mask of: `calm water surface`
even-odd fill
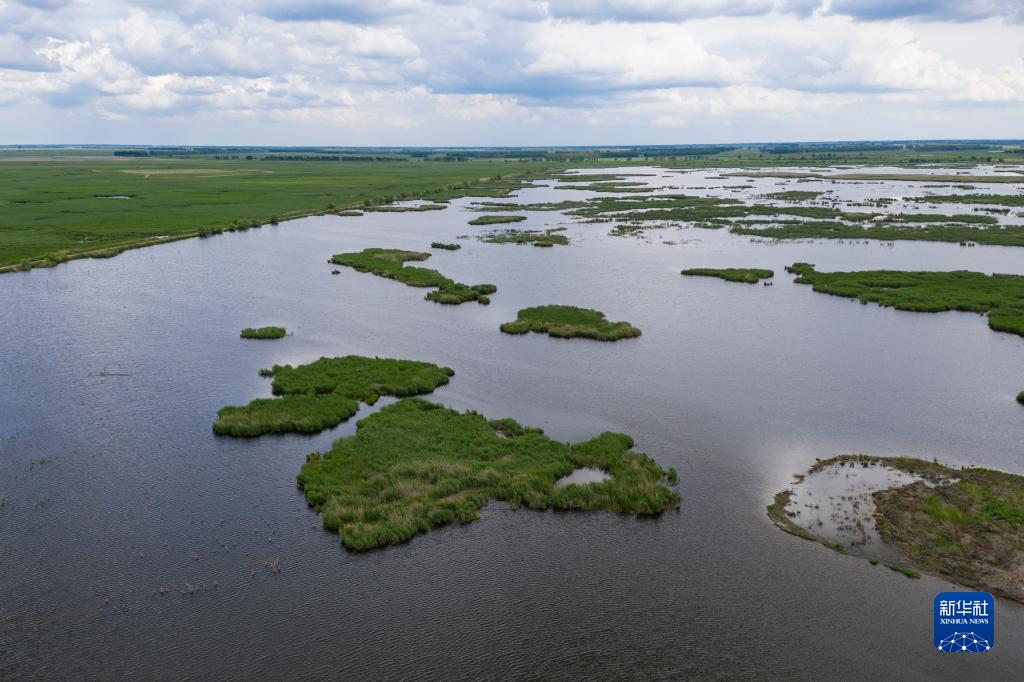
[[[334,253],[378,246],[417,249],[472,233],[468,198],[443,211],[314,218],[0,277],[0,628],[0,677],[108,678],[596,678],[1011,679],[1024,670],[1024,607],[998,599],[997,647],[983,656],[936,655],[931,646],[932,596],[951,585],[928,576],[917,581],[775,530],[763,512],[773,495],[818,458],[852,452],[918,456],[1024,473],[1024,411],[1013,399],[1024,386],[1024,339],[990,331],[983,317],[963,313],[913,314],[816,294],[781,271],[786,264],[809,260],[822,270],[892,268],[1024,273],[1024,250],[921,243],[759,243],[718,230],[656,230],[639,239],[608,237],[608,225],[573,223],[555,213],[531,213],[525,227],[566,226],[573,246],[546,249],[463,240],[461,252],[436,251],[428,263],[461,282],[497,284],[491,305],[440,306],[423,301],[423,291],[345,268],[333,277],[325,260]],[[651,521],[606,513],[544,513],[490,505],[477,523],[434,530],[405,545],[359,554],[348,553],[307,506],[294,478],[307,454],[354,430],[354,420],[315,437],[289,435],[247,440],[214,437],[210,425],[219,407],[270,394],[259,368],[351,353],[417,359],[452,366],[457,375],[433,400],[540,427],[559,440],[579,440],[608,429],[632,434],[639,449],[680,472],[681,509]],[[550,302],[594,307],[643,329],[642,337],[611,344],[498,333],[519,308]],[[702,266],[768,266],[778,272],[773,288],[679,276],[680,268]],[[654,184],[709,187],[741,183],[647,169]],[[907,186],[826,185],[855,199],[907,194]],[[241,327],[282,324],[295,334],[271,343],[238,339]],[[583,198],[592,194],[537,187],[519,200]],[[745,192],[816,188],[759,178]]]

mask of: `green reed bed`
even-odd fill
[[[240,331],[240,337],[246,339],[265,339],[269,340],[283,338],[287,333],[286,328],[277,326],[267,326],[258,328],[246,328]]]
[[[1024,194],[1020,195],[963,194],[957,195],[935,195],[919,197],[913,200],[925,203],[954,203],[988,205],[995,205],[1015,207],[1024,207]]]
[[[473,219],[468,222],[469,225],[479,226],[486,225],[521,222],[526,220],[527,216],[511,215],[484,215]]]
[[[496,244],[530,244],[536,247],[548,248],[557,245],[569,245],[569,239],[565,236],[558,233],[565,230],[565,228],[550,228],[545,230],[521,230],[511,229],[488,233],[480,236],[480,241]]]
[[[500,331],[510,334],[525,334],[531,332],[545,333],[558,338],[570,338],[577,337],[608,341],[639,336],[642,331],[626,322],[611,322],[605,319],[605,315],[600,311],[572,306],[554,305],[546,305],[519,310],[516,321],[500,324]]]
[[[367,272],[383,277],[395,280],[414,287],[431,287],[437,289],[426,294],[424,299],[443,304],[459,304],[470,301],[486,304],[490,302],[489,295],[496,291],[496,286],[489,284],[466,285],[450,279],[433,269],[405,266],[405,261],[423,261],[430,257],[429,253],[392,249],[370,248],[357,253],[347,253],[337,254],[332,257],[331,262],[340,265],[351,267],[360,272]]]
[[[961,225],[879,223],[853,224],[836,221],[782,221],[769,223],[760,223],[756,226],[744,224],[730,226],[731,233],[777,240],[816,239],[866,239],[884,241],[930,241],[966,244],[973,243],[984,245],[1024,246],[1024,226],[1013,226],[973,227]]]
[[[433,527],[476,520],[480,509],[492,499],[535,509],[603,510],[642,515],[656,515],[679,506],[679,495],[665,484],[667,473],[646,455],[631,450],[633,439],[621,434],[604,433],[589,441],[571,444],[553,441],[537,429],[524,429],[512,420],[489,421],[478,413],[460,413],[418,398],[406,398],[359,421],[355,435],[336,440],[329,452],[310,454],[297,479],[311,506],[322,515],[324,527],[339,533],[344,546],[357,551],[404,542]],[[608,481],[555,488],[556,481],[581,466],[600,469],[612,476]]]
[[[774,277],[774,273],[771,269],[748,268],[692,268],[682,270],[681,275],[696,276],[717,277],[732,282],[737,282],[755,284],[764,279],[769,279]]]
[[[1024,336],[1024,276],[1001,274],[990,275],[967,271],[939,272],[871,271],[837,272],[817,272],[811,264],[797,263],[786,268],[788,272],[798,275],[796,283],[812,285],[814,291],[858,299],[863,303],[874,302],[881,305],[914,312],[938,312],[954,310],[987,314],[990,327],[995,330]]]
[[[413,212],[422,212],[447,209],[449,207],[443,203],[432,203],[428,204],[422,204],[413,206],[405,205],[365,206],[362,210],[365,212],[381,212],[390,213]]]
[[[433,242],[431,244],[431,248],[435,249],[446,250],[452,251],[461,249],[461,245],[453,243]]]
[[[818,191],[787,190],[765,194],[764,198],[777,200],[796,201],[800,201],[815,200],[826,192]]]
[[[451,369],[424,362],[356,356],[323,357],[312,363],[295,367],[288,365],[275,365],[271,372],[273,377],[272,390],[275,398],[253,400],[246,406],[229,406],[221,409],[213,426],[215,432],[222,435],[249,437],[270,433],[292,432],[315,433],[338,424],[356,413],[361,402],[373,405],[382,395],[407,396],[429,393],[439,386],[446,384],[454,373]]]

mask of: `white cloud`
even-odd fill
[[[302,128],[302,135],[335,130],[346,139],[313,139],[306,142],[366,143],[367,130],[385,144],[412,136],[422,144],[439,143],[444,135],[490,134],[492,144],[543,143],[610,142],[637,136],[707,135],[706,142],[748,126],[741,139],[764,139],[830,124],[833,137],[851,138],[849,127],[867,125],[849,112],[901,109],[910,119],[918,112],[938,132],[933,112],[944,104],[975,113],[957,137],[1019,134],[1013,124],[998,132],[984,120],[1009,121],[1024,108],[1024,64],[1020,47],[1024,33],[1016,3],[1000,0],[878,2],[852,3],[845,0],[699,0],[684,3],[665,0],[386,0],[376,3],[341,0],[182,2],[172,5],[154,0],[0,1],[0,122],[17,122],[5,131],[33,131],[44,142],[54,120],[66,120],[71,130],[165,130],[168,122],[189,123],[196,134],[213,136],[226,130],[267,136],[250,142],[292,142],[299,122],[321,125]],[[883,116],[873,137],[891,137],[898,128]],[[48,113],[18,118],[17,111]]]

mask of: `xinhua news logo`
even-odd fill
[[[934,597],[934,646],[939,652],[954,653],[983,653],[991,650],[994,645],[994,597],[986,592],[942,592]]]

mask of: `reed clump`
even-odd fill
[[[447,383],[454,372],[449,368],[423,362],[349,355],[332,358],[323,357],[312,363],[295,367],[288,365],[275,365],[271,371],[273,398],[252,400],[247,406],[229,406],[221,409],[213,426],[215,432],[222,435],[249,437],[270,433],[292,432],[315,433],[338,424],[358,412],[360,402],[374,404],[382,395],[407,396],[428,393]]]
[[[261,339],[268,340],[283,338],[287,333],[286,328],[277,326],[267,326],[258,328],[246,328],[240,331],[240,337],[246,339]]]
[[[774,277],[774,273],[771,269],[748,268],[692,268],[682,270],[681,274],[689,276],[702,276],[717,277],[728,281],[755,284],[764,279],[769,279]]]
[[[1003,274],[988,275],[983,273],[967,271],[932,272],[888,271],[819,272],[809,263],[796,263],[786,268],[788,272],[798,275],[796,283],[811,285],[814,291],[857,299],[864,303],[872,302],[902,310],[917,312],[965,311],[986,314],[991,329],[1024,336],[1024,276]]]
[[[330,262],[398,281],[413,287],[431,287],[437,290],[427,293],[424,299],[438,303],[455,305],[470,301],[486,304],[490,302],[489,295],[494,293],[498,288],[491,284],[466,285],[447,278],[436,270],[403,265],[408,261],[423,261],[430,257],[429,253],[392,249],[370,248],[357,253],[334,254]]]
[[[604,433],[588,441],[570,444],[553,441],[538,430],[524,428],[511,419],[490,422],[475,412],[461,413],[418,398],[406,398],[359,421],[355,435],[337,440],[328,452],[311,454],[297,477],[310,505],[322,515],[324,527],[339,533],[344,546],[357,551],[404,542],[433,527],[476,520],[480,509],[492,499],[534,509],[604,510],[641,515],[656,515],[679,506],[679,494],[665,485],[667,473],[646,455],[631,450],[634,441],[624,434]],[[556,481],[579,467],[600,468],[612,477],[607,481],[555,488]]]
[[[561,305],[546,305],[519,310],[516,321],[504,323],[500,326],[502,332],[510,334],[525,334],[531,332],[546,333],[553,337],[564,338],[580,337],[606,341],[615,341],[619,339],[639,336],[641,331],[627,322],[611,322],[605,319],[605,314],[597,310]]]

